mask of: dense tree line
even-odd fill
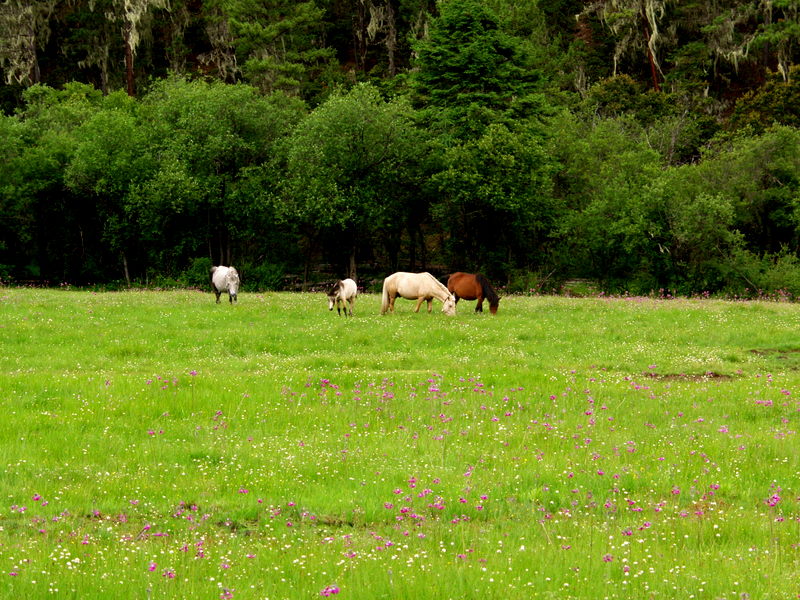
[[[800,89],[796,64],[800,52],[800,1],[552,0],[314,0],[8,0],[0,6],[0,104],[0,279],[82,283],[204,281],[210,263],[235,263],[249,287],[282,287],[290,274],[304,281],[331,275],[376,276],[395,269],[480,270],[513,290],[548,289],[571,277],[598,280],[606,290],[645,293],[664,288],[681,292],[784,289],[800,295]]]

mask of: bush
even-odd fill
[[[748,251],[742,251],[736,254],[730,264],[732,271],[739,282],[730,284],[725,291],[730,294],[758,297],[765,296],[770,297],[774,296],[800,298],[800,259],[788,250],[784,250],[779,253],[760,256]]]
[[[516,293],[529,294],[551,293],[556,291],[561,286],[562,281],[552,278],[551,275],[546,275],[541,272],[533,272],[522,269],[509,269],[508,282],[505,292],[512,294]]]
[[[193,259],[190,267],[180,275],[179,280],[185,287],[191,287],[208,288],[210,280],[210,269],[213,267],[211,259],[203,257]]]
[[[240,277],[242,277],[242,288],[248,291],[282,290],[283,286],[285,274],[285,267],[281,264],[275,264],[266,263],[257,265],[247,264],[242,265],[240,272]],[[242,276],[243,272],[246,276]]]

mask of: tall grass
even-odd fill
[[[0,593],[9,597],[142,598],[304,598],[338,594],[343,598],[785,598],[798,593],[800,526],[797,447],[799,353],[797,304],[679,300],[506,297],[496,317],[474,314],[471,303],[460,303],[457,317],[411,312],[412,303],[398,303],[397,314],[380,317],[378,296],[362,295],[351,320],[328,312],[324,294],[242,294],[238,305],[216,305],[210,292],[89,292],[0,288],[0,388],[6,424],[0,432]]]

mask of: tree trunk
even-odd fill
[[[133,50],[130,42],[131,28],[131,24],[126,22],[123,27],[123,32],[125,51],[126,79],[127,83],[127,94],[132,97],[135,95],[134,82],[133,59]]]
[[[392,4],[392,0],[387,0],[387,22],[388,30],[386,36],[386,40],[385,44],[387,49],[388,61],[388,71],[390,76],[394,77],[396,74],[396,67],[395,56],[397,44],[396,42],[397,38],[395,13]]]
[[[658,73],[655,60],[650,47],[650,35],[651,37],[650,29],[646,15],[643,8],[641,13],[642,23],[645,40],[645,45],[650,68],[654,91],[661,91],[658,79]]]
[[[356,68],[366,74],[366,61],[368,41],[366,6],[364,2],[358,2],[356,20],[354,24],[354,38],[355,46],[354,51],[356,63]]]
[[[356,249],[355,244],[353,244],[349,258],[348,277],[356,281],[357,281],[357,276],[356,253]]]
[[[123,263],[124,276],[126,281],[129,288],[131,287],[131,281],[129,271],[127,258],[125,252],[122,252],[121,255]]]
[[[409,267],[412,272],[416,271],[416,246],[418,234],[418,226],[413,222],[409,224],[408,230],[410,239],[409,250]]]
[[[36,46],[37,44],[36,34],[32,16],[32,21],[29,28],[28,37],[29,51],[31,58],[31,71],[29,76],[33,84],[38,84],[41,80],[41,75],[40,68],[38,63],[37,50]]]

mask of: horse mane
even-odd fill
[[[332,285],[328,292],[327,296],[332,296],[336,294],[339,290],[342,283],[342,280],[339,279]]]
[[[479,273],[474,276],[480,285],[481,285],[484,296],[489,302],[490,306],[496,306],[499,302],[499,297],[489,282],[482,274]]]
[[[426,275],[445,290],[448,294],[450,293],[445,283],[443,283],[432,274],[427,271],[423,273]]]

